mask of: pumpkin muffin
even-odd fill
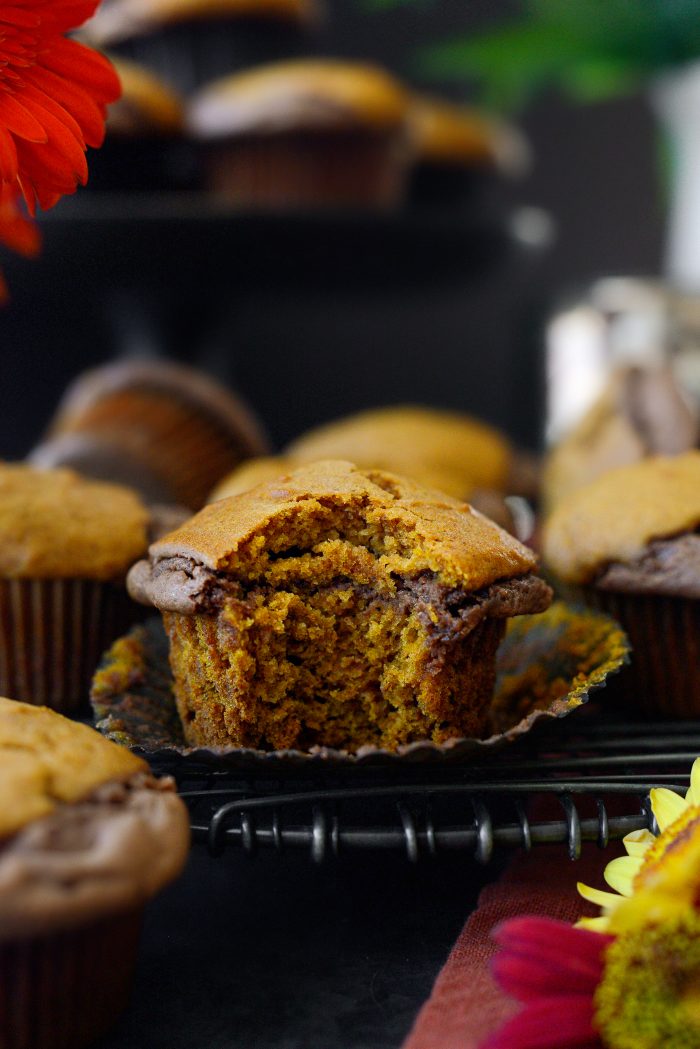
[[[694,450],[675,457],[655,457],[612,470],[562,500],[545,525],[543,548],[545,561],[560,580],[589,603],[612,614],[625,627],[633,647],[632,667],[621,675],[620,682],[629,701],[642,711],[683,716],[700,714],[700,660],[697,653],[700,622],[700,452]]]
[[[68,470],[40,470],[24,464],[0,464],[0,691],[31,703],[46,704],[61,710],[74,710],[87,700],[89,681],[103,649],[135,619],[135,607],[129,600],[123,583],[128,569],[146,550],[153,516],[135,492],[120,486],[89,481]]]
[[[549,452],[543,471],[542,483],[544,504],[550,511],[569,493],[585,485],[610,469],[633,463],[654,455],[675,455],[688,451],[697,445],[700,434],[700,422],[697,411],[690,403],[668,367],[648,368],[633,366],[620,369],[614,373],[602,394],[581,420],[565,438]]]
[[[4,1049],[82,1049],[107,1030],[125,1006],[133,971],[144,904],[180,872],[188,852],[189,830],[186,809],[175,793],[172,781],[154,779],[145,762],[86,727],[44,709],[0,697],[0,1043]]]
[[[261,67],[216,81],[194,96],[190,103],[187,122],[191,134],[203,143],[207,187],[236,207],[258,209],[393,208],[402,200],[411,155],[406,131],[407,95],[403,87],[388,73],[377,67],[357,63],[309,59]]]
[[[509,616],[544,611],[552,592],[534,573],[536,561],[532,552],[467,505],[420,487],[413,481],[339,461],[317,462],[240,495],[214,502],[180,528],[150,547],[149,557],[132,568],[128,583],[132,597],[161,609],[169,639],[176,698],[187,741],[192,744],[279,749],[329,746],[355,752],[366,744],[392,749],[413,740],[477,736],[485,729],[494,684],[496,651]]]
[[[311,32],[318,26],[321,13],[321,0],[103,0],[96,14],[83,27],[81,35],[88,43],[99,48],[115,49],[118,53],[143,63],[186,93],[213,79],[264,63],[293,58],[309,50]]]
[[[42,467],[70,466],[89,476],[125,483],[138,490],[150,502],[183,505],[193,510],[201,508],[213,486],[243,460],[266,452],[269,446],[262,427],[252,410],[231,391],[200,371],[166,361],[125,360],[82,373],[67,389],[49,429],[48,438],[31,453],[31,461]]]
[[[412,178],[412,196],[418,202],[435,204],[442,207],[462,203],[470,198],[478,182],[486,176],[522,174],[528,168],[529,152],[525,139],[512,127],[487,116],[470,107],[427,95],[415,94],[411,99],[408,120],[415,156]]]
[[[373,409],[334,421],[309,431],[288,445],[284,452],[284,456],[301,463],[327,458],[343,458],[366,468],[387,470],[410,476],[423,485],[446,493],[458,499],[469,499],[476,488],[507,492],[513,459],[513,451],[507,439],[494,428],[465,414],[416,406],[399,406]]]
[[[183,135],[184,101],[171,86],[142,65],[120,57],[109,56],[120,80],[122,91],[120,99],[108,107],[105,141],[90,169],[89,188],[101,192],[152,192],[195,188],[196,178],[194,151]]]

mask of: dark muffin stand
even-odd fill
[[[432,212],[391,215],[269,215],[233,213],[198,193],[145,196],[86,193],[66,200],[43,218],[44,248],[39,262],[8,256],[2,261],[13,299],[0,316],[6,370],[0,402],[4,414],[19,402],[33,405],[31,417],[19,418],[2,451],[8,458],[25,454],[37,437],[37,420],[48,420],[67,381],[84,368],[124,355],[169,356],[205,367],[234,386],[255,405],[277,442],[285,442],[307,427],[365,405],[416,401],[468,410],[510,430],[514,437],[531,446],[538,442],[542,379],[536,349],[537,265],[547,238],[546,221],[526,210],[491,213],[478,207],[459,215]]]
[[[121,355],[168,356],[201,365],[227,380],[253,404],[279,444],[308,426],[364,405],[416,401],[470,410],[508,429],[530,446],[537,444],[541,378],[535,347],[538,260],[547,240],[542,215],[477,209],[460,214],[283,216],[235,214],[195,193],[153,197],[86,193],[65,201],[43,220],[44,250],[39,263],[14,258],[4,261],[13,303],[0,317],[6,368],[0,403],[5,415],[18,403],[34,404],[33,416],[8,435],[4,455],[22,456],[37,439],[36,418],[48,419],[67,380],[84,368]],[[492,840],[501,810],[484,810],[480,796],[462,794],[464,775],[417,770],[411,778],[421,792],[399,797],[394,775],[365,780],[319,775],[309,782],[226,783],[226,789],[264,795],[311,792],[299,805],[242,816],[238,810],[212,820],[227,797],[211,796],[217,780],[186,778],[182,790],[205,791],[203,805],[193,802],[194,847],[186,875],[149,909],[132,1005],[100,1049],[392,1049],[401,1045],[481,887],[496,874],[504,856],[497,844],[519,845],[524,834],[516,808],[504,816],[511,831]],[[424,785],[448,783],[445,820],[457,833],[440,836],[427,817]],[[359,801],[334,802],[322,793],[344,787],[360,790]],[[556,825],[560,841],[570,836],[573,816],[565,807]],[[626,829],[645,823],[634,798]],[[597,822],[584,833],[600,836]],[[367,785],[381,792],[366,799]]]

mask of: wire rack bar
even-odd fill
[[[462,852],[486,864],[496,848],[532,848],[540,844],[562,844],[572,860],[578,857],[584,842],[595,842],[600,848],[634,830],[656,830],[649,800],[650,788],[661,784],[681,794],[688,788],[691,764],[700,751],[700,725],[693,723],[651,725],[619,724],[592,719],[573,736],[559,738],[555,726],[536,743],[502,752],[494,761],[462,766],[408,766],[323,773],[303,779],[244,781],[222,771],[186,768],[187,778],[177,769],[181,795],[190,807],[193,839],[206,845],[214,856],[236,848],[250,855],[259,850],[305,850],[315,864],[350,851],[396,851],[412,863],[446,852]]]

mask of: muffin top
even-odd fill
[[[466,504],[424,488],[410,480],[378,471],[364,471],[346,461],[315,462],[236,496],[210,504],[175,531],[150,546],[150,562],[141,561],[130,571],[128,585],[133,598],[166,610],[190,613],[208,610],[207,603],[227,575],[245,583],[285,581],[287,571],[305,571],[318,582],[325,563],[333,573],[336,562],[328,551],[344,547],[344,571],[370,582],[432,573],[447,585],[475,591],[497,581],[530,574],[537,565],[532,551]]]
[[[694,532],[700,525],[700,451],[691,451],[676,457],[655,457],[612,470],[567,496],[556,508],[545,526],[543,541],[544,559],[562,580],[574,583],[589,583],[610,566],[636,564],[649,553],[650,544]]]
[[[109,57],[120,79],[122,90],[120,99],[108,107],[107,126],[108,134],[128,137],[140,135],[176,135],[182,130],[184,119],[184,106],[181,98],[173,89],[149,70],[137,63],[113,56]]]
[[[506,173],[519,173],[527,166],[529,150],[522,136],[513,128],[489,118],[470,107],[427,95],[414,94],[411,99],[408,117],[409,126],[418,162],[469,168],[486,166],[499,168]]]
[[[506,438],[493,428],[464,414],[412,406],[400,406],[371,410],[338,420],[310,431],[290,444],[284,452],[290,458],[302,463],[327,458],[347,459],[365,468],[387,470],[412,477],[424,485],[444,492],[458,499],[468,498],[475,488],[506,490],[512,459],[512,450]]]
[[[175,792],[173,780],[152,777],[145,762],[81,724],[75,723],[48,709],[0,698],[0,941],[45,934],[139,907],[180,872],[187,856],[190,836],[187,810]]]
[[[229,20],[246,19],[270,20],[303,24],[314,19],[319,9],[315,0],[104,0],[95,14],[82,28],[81,37],[92,44],[103,47],[155,31],[167,25],[211,19]]]
[[[548,455],[543,473],[543,494],[547,506],[551,509],[570,492],[586,484],[607,471],[655,455],[677,455],[696,447],[700,434],[700,422],[697,411],[688,402],[672,372],[668,367],[633,367],[620,368],[614,373],[600,396],[580,421]]]
[[[371,65],[330,60],[297,60],[259,67],[221,79],[205,87],[192,99],[187,118],[188,127],[194,135],[204,138],[217,138],[235,135],[277,133],[291,130],[364,129],[384,131],[403,127],[408,105],[408,96],[401,84],[383,69]]]
[[[60,804],[77,802],[105,783],[111,781],[124,781],[138,773],[147,771],[147,764],[127,750],[105,739],[89,727],[72,721],[44,707],[38,707],[0,697],[0,840],[33,821],[49,814]]]
[[[120,577],[147,548],[150,513],[134,492],[118,485],[87,480],[68,469],[42,470],[22,464],[0,464],[0,576],[12,578],[82,578],[106,580]]]

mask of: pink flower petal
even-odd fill
[[[517,1015],[508,1021],[482,1044],[480,1049],[602,1049],[602,1044],[593,1027],[593,998],[561,996],[531,1003]]]

